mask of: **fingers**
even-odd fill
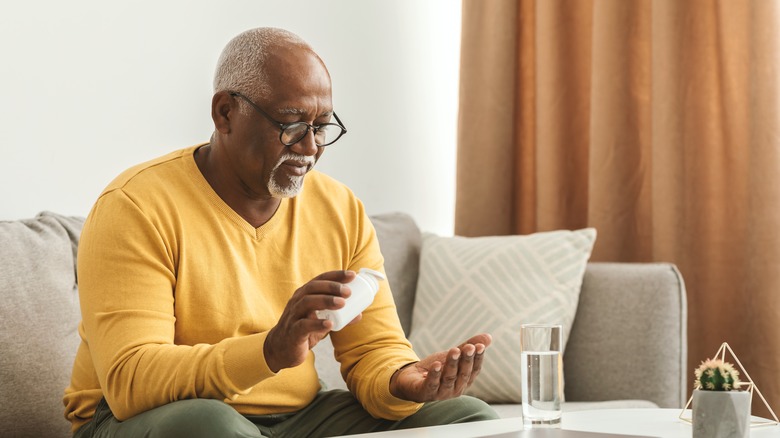
[[[428,370],[423,387],[425,394],[424,398],[427,400],[442,400],[447,399],[461,395],[465,389],[470,385],[475,348],[471,346],[464,349],[458,348],[453,348],[447,351],[443,359],[443,363],[440,361],[433,362]]]
[[[474,372],[473,367],[476,347],[472,345],[468,345],[461,348],[462,355],[462,359],[459,363],[458,370],[458,378],[454,389],[456,393],[461,394],[470,386],[473,381],[472,376]]]
[[[292,307],[295,317],[302,318],[312,317],[313,311],[331,309],[333,310],[342,308],[346,303],[346,298],[352,293],[347,286],[341,286],[344,288],[335,295],[326,294],[318,293],[320,294],[303,295],[296,300]]]
[[[425,376],[425,380],[423,384],[424,394],[420,401],[430,401],[439,399],[439,391],[441,384],[441,376],[443,367],[441,363],[437,361],[433,363]]]
[[[479,371],[474,369],[475,358],[477,349],[474,345],[469,344],[459,348],[451,349],[448,353],[441,379],[441,386],[439,390],[439,395],[442,399],[460,395],[473,383],[475,378]],[[480,354],[480,368],[482,355]],[[484,354],[484,346],[481,349]]]
[[[326,332],[333,327],[333,322],[317,318],[316,311],[323,310],[336,310],[345,306],[346,300],[351,294],[350,288],[343,283],[353,280],[356,275],[354,271],[330,271],[319,275],[296,290],[288,303],[278,324],[286,328],[286,332],[300,339],[307,338],[312,331]],[[322,338],[325,333],[320,333]]]
[[[485,352],[492,342],[492,337],[489,333],[484,333],[473,336],[460,346],[461,350],[467,348],[471,351],[470,345],[474,347],[474,352],[471,368],[471,372],[466,387],[470,386],[475,380],[481,370]]]
[[[288,304],[292,313],[295,318],[304,318],[317,319],[313,311],[320,310],[333,310],[341,308],[345,305],[345,299],[351,295],[351,291],[349,287],[344,284],[353,280],[356,274],[352,271],[331,271],[321,274],[301,287],[296,291]]]
[[[470,386],[475,380],[481,371],[482,365],[484,358],[484,354],[488,346],[481,344],[476,344],[475,347],[475,352],[472,367],[471,375],[469,379],[468,386]]]
[[[474,345],[481,344],[487,347],[491,345],[492,341],[492,336],[487,333],[482,333],[484,334],[479,334],[472,337],[459,346],[461,348],[465,346],[470,344]]]
[[[297,289],[288,302],[278,322],[268,333],[264,347],[265,358],[270,368],[275,371],[284,368],[297,366],[305,360],[309,350],[333,328],[333,322],[319,319],[316,314],[316,310],[335,310],[343,307],[351,293],[349,287],[344,284],[354,279],[356,274],[352,271],[327,271]]]
[[[455,388],[458,377],[459,364],[461,356],[461,351],[457,348],[453,348],[448,351],[445,363],[442,371],[439,392],[453,392]]]
[[[349,270],[339,270],[335,271],[329,271],[321,274],[315,277],[312,281],[316,281],[320,280],[331,281],[342,283],[346,283],[352,281],[356,276],[356,272]]]
[[[443,363],[438,361],[433,363],[425,379],[425,389],[430,400],[441,400],[459,396],[474,383],[481,370],[487,345],[480,343],[475,344],[465,343],[459,347],[453,348],[447,351]],[[474,336],[474,340],[483,340],[490,343],[491,339],[488,334],[487,337]]]

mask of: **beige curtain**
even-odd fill
[[[780,2],[773,0],[718,1],[710,0],[463,0],[463,20],[455,234],[464,235],[522,234],[560,228],[596,227],[599,233],[592,260],[635,262],[666,261],[678,264],[688,287],[690,378],[697,363],[713,355],[723,341],[728,342],[776,412],[780,410],[780,118]],[[759,399],[754,405],[755,414],[767,415]]]

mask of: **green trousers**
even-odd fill
[[[473,397],[463,396],[449,400],[426,403],[420,411],[400,421],[378,420],[369,415],[348,391],[333,390],[320,393],[310,405],[295,413],[254,416],[243,416],[225,402],[209,399],[195,399],[176,401],[145,412],[121,422],[115,418],[105,400],[101,400],[91,421],[83,426],[75,433],[74,438],[123,437],[173,438],[182,437],[194,438],[265,437],[269,438],[284,437],[325,437],[448,424],[494,419],[499,417],[487,404]]]

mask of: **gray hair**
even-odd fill
[[[312,49],[302,38],[284,29],[266,27],[247,30],[236,36],[225,46],[218,60],[215,72],[213,85],[215,94],[221,91],[235,91],[240,92],[252,98],[266,98],[271,92],[268,82],[268,74],[265,67],[265,62],[271,49],[281,45],[289,45]]]

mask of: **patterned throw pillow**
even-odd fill
[[[413,313],[410,339],[419,357],[456,346],[473,335],[488,331],[493,337],[493,343],[486,355],[481,374],[467,393],[490,403],[521,403],[519,329],[523,323],[558,323],[563,325],[563,343],[565,347],[575,315],[585,269],[596,238],[596,231],[593,227],[574,231],[562,230],[525,235],[478,237],[441,237],[428,233],[423,236],[419,276]]]

